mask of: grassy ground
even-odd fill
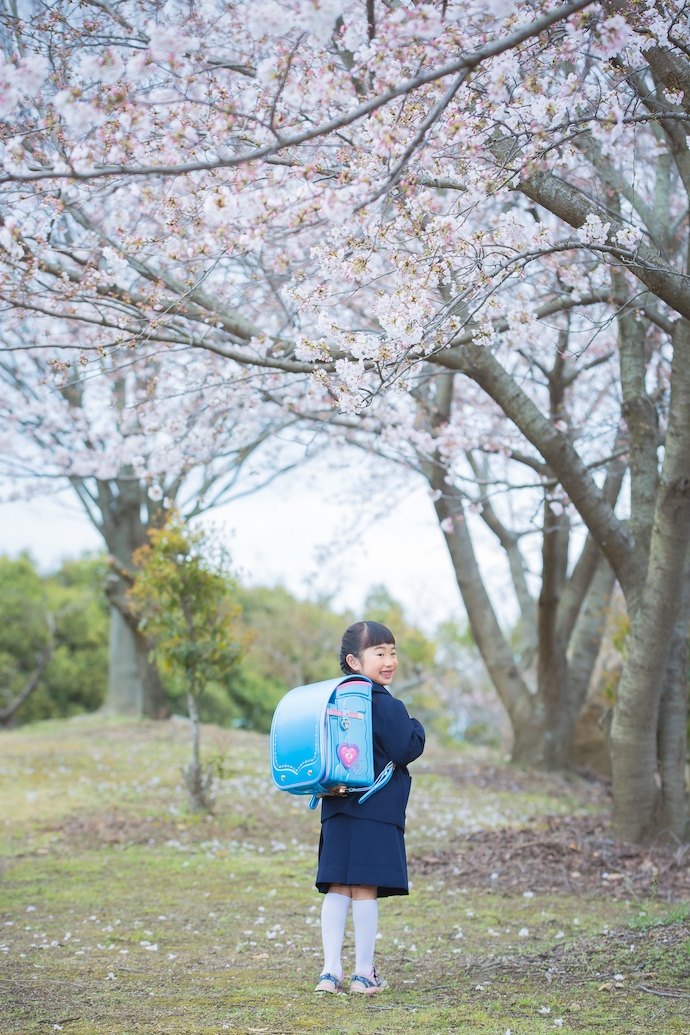
[[[524,866],[519,890],[503,885],[501,872],[488,873],[469,887],[461,865],[434,872],[435,862],[477,830],[526,825],[544,840],[550,816],[597,816],[608,804],[600,788],[541,777],[507,779],[488,751],[453,753],[432,745],[415,769],[407,839],[413,880],[410,898],[382,900],[377,963],[392,987],[375,998],[313,995],[320,962],[319,897],[313,886],[319,821],[302,800],[272,792],[268,776],[266,738],[242,732],[205,731],[205,746],[221,774],[214,817],[194,820],[185,813],[178,766],[186,760],[188,731],[183,724],[111,721],[90,717],[36,725],[0,736],[0,1033],[64,1032],[76,1035],[115,1033],[237,1033],[259,1035],[328,1032],[357,1035],[476,1033],[535,1035],[550,1032],[690,1032],[690,929],[683,904],[641,900],[601,876],[602,891],[568,892],[572,882],[546,892],[529,890],[530,868]],[[459,781],[450,775],[459,758],[473,778]],[[354,961],[351,928],[346,938],[346,967]]]

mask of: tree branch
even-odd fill
[[[633,563],[633,541],[625,526],[616,516],[613,508],[596,484],[590,472],[566,436],[559,432],[488,350],[472,343],[463,349],[448,350],[438,357],[429,357],[429,361],[459,370],[476,382],[503,410],[523,434],[541,454],[563,486],[616,573],[624,592],[632,592],[638,578]]]
[[[600,550],[592,536],[588,533],[584,546],[565,588],[559,604],[557,618],[557,636],[563,644],[569,643],[584,601],[598,567],[602,560]],[[626,467],[614,450],[614,455],[609,464],[602,493],[612,506],[615,507],[622,484]]]
[[[647,245],[640,243],[635,252],[621,247],[614,238],[617,232],[625,229],[624,224],[614,219],[608,211],[604,211],[573,186],[547,172],[536,172],[520,182],[516,189],[573,227],[578,228],[583,226],[589,215],[596,215],[605,223],[610,223],[607,239],[606,250],[621,264],[625,266],[654,294],[681,315],[690,318],[690,279],[660,258],[658,254]]]
[[[268,158],[282,151],[330,134],[363,118],[398,97],[404,96],[423,86],[452,75],[456,75],[464,69],[473,70],[484,61],[515,48],[527,40],[539,35],[552,25],[591,5],[595,0],[577,0],[557,8],[506,37],[489,43],[470,54],[465,54],[456,61],[435,70],[425,73],[372,98],[357,108],[339,117],[289,137],[279,138],[278,142],[226,159],[219,158],[204,162],[190,162],[177,165],[156,165],[133,167],[118,165],[95,168],[86,172],[79,172],[73,168],[61,171],[47,170],[25,174],[7,173],[0,176],[0,182],[33,182],[45,179],[87,181],[114,176],[141,176],[162,175],[172,177],[200,171],[234,167]]]

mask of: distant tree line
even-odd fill
[[[64,562],[56,573],[42,576],[26,552],[15,559],[0,556],[0,717],[5,727],[94,711],[104,706],[107,698],[110,607],[102,589],[109,572],[107,554],[95,554]],[[282,587],[248,587],[233,583],[230,591],[238,613],[235,621],[245,649],[237,661],[229,665],[223,679],[210,679],[198,701],[200,721],[267,732],[277,703],[290,687],[339,675],[338,656],[343,629],[361,615],[336,612],[328,598],[300,601]],[[365,601],[364,616],[387,623],[395,632],[402,659],[395,689],[408,706],[441,734],[461,735],[468,728],[467,715],[480,720],[468,723],[472,732],[482,740],[496,738],[500,724],[500,708],[489,692],[470,632],[453,621],[442,623],[433,639],[406,620],[402,606],[382,587],[374,587]],[[168,714],[186,714],[188,687],[181,669],[160,672]],[[12,708],[33,677],[36,683],[16,707]]]
[[[7,725],[68,716],[97,709],[104,701],[107,688],[109,609],[102,587],[107,571],[106,558],[99,555],[64,562],[56,573],[42,578],[28,554],[24,553],[15,560],[0,555],[0,722]]]

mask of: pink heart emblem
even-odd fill
[[[337,750],[337,753],[343,765],[348,769],[349,769],[359,756],[359,750],[356,745],[344,744],[340,744]]]

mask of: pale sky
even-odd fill
[[[261,491],[214,510],[203,521],[214,526],[228,546],[241,581],[248,585],[282,585],[299,598],[333,594],[332,606],[337,610],[350,607],[357,615],[370,588],[381,583],[403,604],[408,619],[431,634],[438,623],[452,616],[464,620],[465,613],[445,545],[428,493],[420,479],[408,474],[384,474],[386,467],[367,468],[367,459],[333,450],[307,467],[295,470]],[[0,551],[14,556],[27,548],[44,572],[57,567],[61,559],[103,547],[102,539],[85,516],[74,494],[68,491],[57,497],[46,497],[27,503],[0,503]],[[480,561],[501,621],[514,621],[515,611],[502,558],[490,533],[476,517],[472,523],[478,535]]]

